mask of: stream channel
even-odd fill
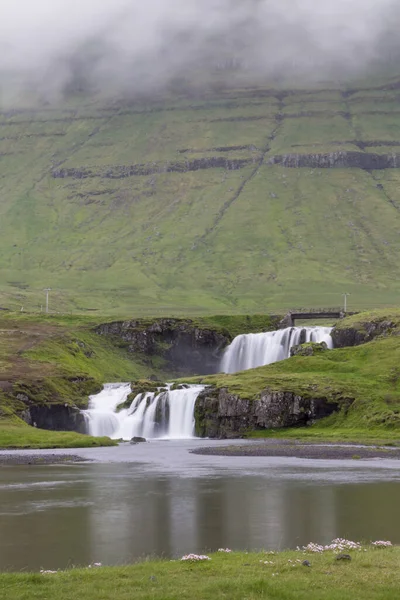
[[[275,457],[242,457],[193,455],[188,451],[202,446],[243,444],[243,439],[234,442],[193,440],[157,440],[137,445],[123,444],[117,447],[79,450],[15,451],[21,455],[76,454],[89,461],[75,464],[2,466],[0,470],[0,570],[22,570],[55,569],[98,562],[111,565],[124,564],[146,556],[177,558],[186,553],[214,551],[221,547],[242,550],[262,549],[276,550],[305,545],[311,541],[326,544],[338,536],[363,542],[384,538],[400,544],[400,461],[392,459],[358,460],[315,460]]]

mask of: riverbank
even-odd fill
[[[313,600],[393,600],[398,597],[400,578],[398,567],[400,556],[400,548],[396,547],[379,549],[370,545],[357,549],[318,552],[290,551],[275,553],[219,552],[208,555],[210,560],[176,560],[172,561],[146,560],[137,564],[118,567],[102,567],[96,564],[83,568],[57,572],[44,570],[40,573],[4,573],[0,575],[0,586],[8,600],[20,600],[34,597],[38,600],[46,598],[92,600],[110,600],[116,597],[120,600],[166,600],[172,598],[183,600],[254,600],[258,599]],[[339,559],[342,554],[351,557]]]
[[[58,454],[20,454],[16,453],[5,454],[1,453],[0,456],[0,466],[14,466],[38,465],[42,466],[45,465],[68,464],[88,461],[90,459],[71,454],[66,454],[62,455]]]
[[[293,440],[271,438],[257,443],[249,443],[221,446],[217,446],[197,448],[191,451],[193,454],[214,456],[249,457],[286,457],[310,459],[332,460],[365,459],[400,459],[400,448],[394,448],[386,446],[373,446],[369,447],[355,444],[325,443],[318,442],[310,443],[304,443]]]

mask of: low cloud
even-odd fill
[[[239,0],[110,0],[3,0],[0,7],[0,84],[4,95],[8,88],[14,92],[35,88],[42,96],[58,97],[70,89],[86,87],[109,93],[120,92],[146,92],[159,88],[180,77],[199,79],[214,71],[234,71],[242,74],[270,78],[300,76],[309,80],[363,74],[368,70],[396,63],[400,55],[397,32],[400,21],[400,8],[397,0]]]

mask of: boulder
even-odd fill
[[[290,353],[291,356],[312,356],[325,351],[329,348],[325,342],[318,343],[312,342],[307,343],[296,345],[291,348]]]

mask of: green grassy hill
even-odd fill
[[[152,101],[112,102],[77,97],[57,106],[1,111],[0,116],[0,306],[37,310],[44,301],[43,287],[52,287],[51,307],[59,311],[99,310],[104,313],[151,314],[259,312],[297,306],[338,306],[344,291],[350,292],[354,309],[397,303],[400,287],[400,168],[367,170],[353,166],[286,168],[277,163],[287,154],[306,155],[311,165],[328,153],[350,152],[344,163],[370,166],[369,155],[379,167],[379,155],[397,165],[392,155],[400,154],[400,81],[393,80],[386,84],[295,91],[260,88],[225,89],[189,98],[182,95]]]

